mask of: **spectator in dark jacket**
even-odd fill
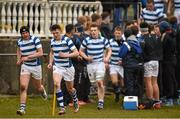
[[[77,94],[79,101],[80,106],[82,104],[86,104],[84,103],[89,102],[90,85],[89,76],[88,78],[87,69],[87,63],[82,57],[78,56],[77,58],[72,58],[72,62],[75,69],[75,73],[74,86],[77,90]],[[77,18],[78,23],[75,25],[76,29],[76,33],[73,34],[73,36],[72,40],[77,49],[79,50],[82,42],[85,38],[89,36],[85,33],[85,29],[87,25],[87,20],[85,16],[81,16]]]
[[[146,90],[146,95],[148,99],[154,100],[155,104],[160,105],[159,96],[159,87],[157,81],[158,74],[159,70],[159,60],[160,60],[158,52],[161,45],[160,39],[159,42],[154,33],[153,34],[149,33],[149,27],[148,23],[144,22],[141,22],[140,27],[141,32],[143,37],[143,49],[144,67],[144,79]]]
[[[102,36],[108,39],[112,38],[113,35],[110,28],[110,14],[106,12],[103,12],[101,16],[102,17],[102,21],[101,25],[100,30]]]
[[[172,27],[174,34],[175,32],[176,38],[176,53],[177,61],[176,68],[175,72],[177,73],[175,73],[177,82],[178,90],[178,94],[180,98],[180,72],[179,74],[180,68],[180,27],[178,23],[177,25],[177,18],[174,16],[173,16],[169,18],[169,21]]]
[[[138,28],[139,27],[135,26],[130,27],[132,33],[127,39],[127,41],[123,42],[122,46],[119,48],[121,49],[119,52],[119,57],[122,58],[122,64],[124,68],[124,79],[125,95],[130,96],[137,96],[140,98],[142,98],[143,92],[143,67],[141,53],[142,55],[142,50],[139,42],[136,37],[136,36],[138,32]]]
[[[174,34],[173,33],[169,23],[165,21],[161,21],[159,25],[160,26],[160,30],[162,34],[161,38],[163,45],[163,60],[162,64],[163,68],[163,72],[162,76],[163,80],[163,95],[166,96],[166,100],[165,105],[168,106],[172,106],[174,104],[173,101],[174,99],[175,101],[178,97],[177,90],[177,85],[175,75],[175,68],[177,60],[176,57],[176,39]]]
[[[128,8],[131,0],[121,0],[121,2],[118,1],[120,0],[116,0],[114,1],[115,3],[114,18],[114,28],[117,26],[121,26],[123,29],[124,21],[127,21]]]
[[[102,22],[102,18],[99,14],[95,13],[91,15],[92,24],[95,24],[99,26],[100,27]]]

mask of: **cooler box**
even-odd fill
[[[138,97],[136,96],[125,96],[124,99],[123,104],[123,108],[127,110],[138,110]]]

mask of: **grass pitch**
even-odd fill
[[[57,107],[56,109],[55,116],[53,117],[66,118],[180,118],[180,106],[166,107],[162,107],[161,109],[157,110],[140,110],[136,111],[124,110],[122,108],[122,104],[121,102],[117,103],[114,102],[113,96],[109,96],[109,95],[105,97],[105,106],[103,110],[97,110],[96,105],[97,107],[97,102],[87,104],[80,107],[80,111],[78,113],[74,113],[72,107],[67,107],[66,110],[66,114],[61,116],[60,117],[57,113]],[[52,97],[51,97],[46,101],[42,100],[41,97],[37,96],[32,96],[27,99],[27,105],[26,114],[22,116],[17,115],[16,112],[19,106],[19,97],[17,96],[1,96],[0,99],[0,118],[22,118],[52,118]],[[97,100],[96,97],[91,97],[95,100]]]

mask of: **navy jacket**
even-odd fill
[[[132,35],[131,36],[127,38],[127,42],[126,40],[120,48],[119,55],[119,57],[123,59],[123,66],[126,67],[138,67],[136,66],[142,65],[143,60],[142,57],[142,49],[140,44],[136,37],[137,36]]]

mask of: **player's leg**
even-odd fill
[[[105,69],[105,65],[102,61],[101,63],[96,64],[96,68],[95,73],[96,71],[95,75],[96,74],[95,76],[97,87],[98,92],[97,90],[98,97],[98,104],[97,108],[99,109],[103,109],[104,107],[104,100],[105,90],[104,83]]]
[[[27,91],[30,78],[30,74],[27,68],[25,67],[27,66],[22,65],[21,69],[20,78],[20,107],[17,111],[17,114],[21,115],[25,114],[26,106]]]
[[[153,92],[152,81],[151,83],[152,79],[151,81],[152,77],[152,67],[151,62],[148,62],[144,64],[144,80],[145,84],[146,94],[147,98],[152,99],[153,99]]]
[[[159,87],[157,82],[157,78],[159,71],[159,65],[158,61],[154,61],[153,64],[152,78],[152,82],[153,92],[153,98],[158,101],[159,101]]]
[[[71,96],[73,100],[74,112],[78,112],[79,111],[79,107],[77,95],[76,89],[73,87],[74,83],[73,84],[74,78],[74,74],[75,72],[74,67],[69,67],[71,68],[66,68],[66,73],[65,71],[63,77],[64,75],[64,81],[65,79],[67,89]]]
[[[153,89],[152,84],[151,80],[152,82],[151,77],[144,77],[145,86],[146,92],[146,94],[147,98],[152,99],[153,99]]]
[[[114,89],[115,97],[115,102],[118,102],[119,101],[120,89],[118,81],[118,77],[117,73],[111,73],[110,76],[111,82],[112,80],[112,85]]]
[[[30,69],[32,76],[32,80],[33,78],[32,82],[37,90],[41,93],[42,98],[45,100],[47,100],[47,96],[48,97],[45,89],[44,86],[43,87],[41,80],[42,82],[42,71],[41,66],[37,66],[35,67],[31,67],[31,71]]]
[[[119,85],[123,90],[124,87],[124,68],[121,66],[117,66],[118,77],[118,81]],[[120,92],[123,93],[123,91]]]
[[[158,61],[154,61],[153,64],[153,68],[152,79],[151,83],[152,82],[153,91],[154,105],[153,104],[154,108],[158,108],[158,110],[161,106],[161,102],[159,98],[160,98],[159,88],[157,80],[158,75],[159,71],[159,62]]]
[[[103,109],[104,107],[104,102],[105,90],[104,83],[104,79],[99,79],[95,82],[97,82],[98,92],[98,104],[97,108],[99,109]]]
[[[54,86],[56,90],[56,97],[59,108],[60,106],[58,114],[60,115],[65,114],[65,109],[64,104],[63,93],[61,89],[61,85],[62,75],[63,69],[60,69],[55,66],[53,66],[53,76]]]
[[[47,100],[48,97],[45,89],[41,82],[41,80],[39,79],[32,78],[32,82],[35,87],[40,93],[43,99],[46,100]]]
[[[105,89],[104,82],[105,70],[105,66],[103,62],[101,64],[100,62],[97,66],[96,72],[96,76],[95,77],[98,89],[98,104],[97,108],[99,109],[103,109],[104,107],[104,101]]]
[[[77,95],[76,89],[73,87],[73,81],[66,81],[66,85],[67,89],[71,96],[73,100],[74,112],[78,112],[79,111],[79,107]]]

